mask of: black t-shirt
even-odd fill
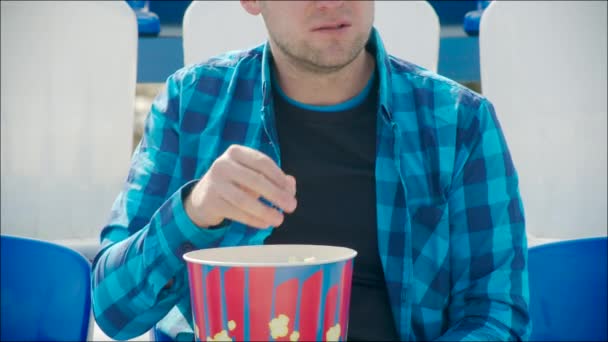
[[[283,223],[266,239],[265,244],[279,244],[286,243],[336,245],[355,249],[358,253],[354,262],[348,340],[398,340],[391,310],[378,248],[377,235],[375,178],[377,90],[377,83],[373,76],[364,91],[353,99],[339,105],[327,107],[308,106],[288,98],[280,89],[276,80],[274,88],[274,104],[283,171],[296,177],[298,206],[293,214],[287,214]]]

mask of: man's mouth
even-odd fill
[[[313,31],[324,31],[339,30],[347,28],[351,26],[350,23],[343,21],[339,21],[341,22],[336,22],[332,23],[324,24],[320,26],[313,29]]]

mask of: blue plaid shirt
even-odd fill
[[[379,80],[379,103],[377,118],[376,191],[378,245],[396,327],[402,340],[526,340],[530,332],[527,251],[524,216],[518,186],[518,177],[493,107],[485,98],[452,81],[412,64],[388,55],[375,28],[367,47],[375,55]],[[158,323],[158,328],[176,340],[193,340],[193,334],[187,270],[181,255],[192,249],[262,243],[272,230],[257,230],[234,221],[219,229],[203,230],[195,226],[184,211],[183,198],[216,158],[232,144],[246,145],[266,153],[280,165],[279,148],[272,107],[269,45],[264,44],[251,50],[227,53],[200,64],[182,68],[168,78],[165,89],[156,97],[146,121],[143,138],[134,152],[129,173],[124,188],[115,201],[109,222],[101,233],[102,249],[93,264],[92,291],[94,315],[103,332],[116,339],[128,339],[144,333]],[[175,279],[172,288],[163,288],[171,278]]]

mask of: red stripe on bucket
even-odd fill
[[[336,307],[337,301],[338,285],[334,285],[328,290],[325,301],[325,310],[323,320],[323,339],[326,340],[326,334],[330,328],[334,326],[337,323],[335,319]]]
[[[348,327],[349,309],[351,292],[352,278],[352,260],[348,260],[343,268],[342,277],[342,293],[340,307],[341,305],[340,314],[339,312],[341,331],[341,337],[342,341],[346,341]]]
[[[253,267],[249,269],[249,282],[248,287],[249,291],[248,295],[249,305],[250,336],[247,337],[247,340],[253,340],[264,341],[268,340],[270,335],[269,324],[271,317],[273,285],[275,269],[270,267]]]
[[[228,334],[238,341],[243,341],[244,325],[244,269],[239,267],[240,268],[232,268],[226,271],[224,275],[225,296],[227,308],[227,317],[228,321],[233,321],[236,325],[233,331],[228,330]]]
[[[198,328],[200,340],[206,340],[207,333],[205,325],[204,308],[205,304],[203,290],[202,269],[200,265],[189,263],[187,265],[189,274],[189,278],[191,298],[192,309],[194,313],[195,323]]]
[[[318,325],[318,315],[320,314],[321,284],[323,276],[323,271],[318,271],[305,281],[303,286],[300,307],[299,323],[300,329],[300,341],[309,341],[316,340]]]
[[[291,279],[279,285],[276,290],[274,316],[277,317],[282,314],[289,318],[288,327],[288,332],[286,336],[277,338],[276,341],[290,341],[289,336],[293,332],[296,313],[298,290],[298,279]]]
[[[209,331],[207,335],[212,338],[223,329],[222,304],[222,290],[220,286],[220,274],[218,268],[215,268],[206,274],[206,288],[207,308],[209,327]]]

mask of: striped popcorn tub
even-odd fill
[[[185,254],[184,258],[187,262],[195,336],[197,341],[310,341],[314,340],[345,341],[347,337],[353,263],[357,252],[346,247],[314,245],[260,245],[216,248],[193,251]]]

